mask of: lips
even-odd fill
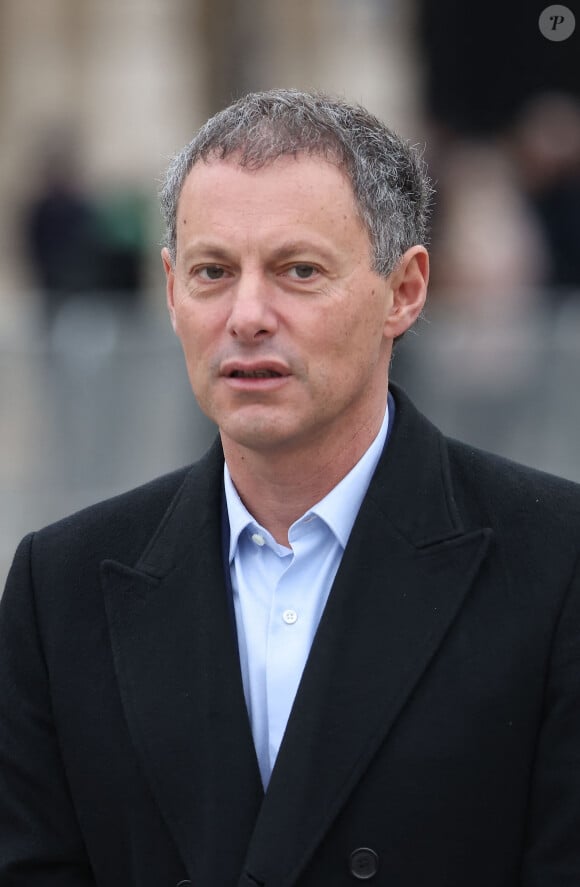
[[[277,360],[262,359],[262,360],[249,363],[233,360],[224,362],[220,370],[221,375],[231,379],[272,379],[286,377],[291,375],[289,368],[283,363]]]
[[[284,363],[276,359],[261,358],[263,359],[251,361],[234,360],[224,361],[220,368],[220,375],[229,389],[241,397],[258,397],[269,396],[283,388],[289,383],[293,375],[289,367]]]

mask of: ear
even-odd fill
[[[415,322],[423,309],[426,299],[429,274],[429,258],[426,248],[417,244],[406,251],[391,274],[389,282],[392,295],[392,301],[385,324],[385,334],[388,339],[394,339],[404,334]]]
[[[171,322],[174,332],[176,331],[176,321],[174,297],[175,273],[168,248],[164,247],[161,252],[161,256],[166,277],[166,300]]]

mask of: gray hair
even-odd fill
[[[296,156],[303,154],[321,156],[337,165],[350,181],[362,221],[368,231],[373,250],[373,270],[383,276],[388,276],[408,247],[426,242],[432,189],[421,151],[398,136],[364,108],[320,93],[308,93],[284,88],[264,92],[250,93],[209,119],[186,147],[173,158],[166,173],[160,193],[161,208],[166,227],[165,241],[173,264],[176,258],[176,219],[178,202],[186,177],[196,162],[213,158],[224,160],[233,156],[240,166],[256,170],[283,155]]]

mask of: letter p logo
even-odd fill
[[[549,40],[555,42],[560,42],[569,38],[573,33],[575,29],[575,18],[574,14],[568,7],[561,5],[551,5],[544,9],[541,14],[538,21],[539,29],[543,36]]]

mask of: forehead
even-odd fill
[[[205,181],[215,182],[224,179],[230,181],[234,178],[250,180],[257,182],[271,183],[276,180],[283,182],[299,179],[318,179],[326,184],[345,187],[352,193],[350,181],[340,164],[329,158],[316,154],[299,151],[295,154],[284,154],[266,161],[259,165],[248,165],[240,162],[239,154],[233,154],[224,159],[214,155],[198,160],[192,167],[185,180],[182,192],[189,186]]]
[[[185,180],[178,203],[177,222],[178,237],[200,227],[240,226],[244,230],[250,226],[257,231],[265,227],[271,229],[277,226],[300,224],[330,231],[348,229],[351,235],[354,230],[366,233],[361,221],[357,203],[348,177],[336,164],[321,157],[301,154],[295,156],[282,156],[256,169],[241,166],[234,158],[201,160],[195,164]]]

